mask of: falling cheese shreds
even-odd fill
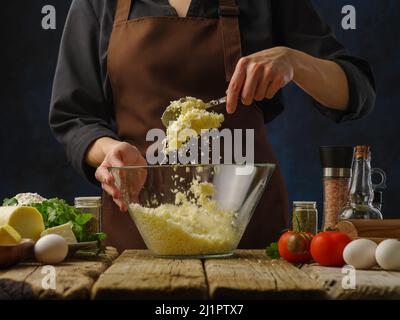
[[[202,133],[210,130],[219,128],[224,120],[224,115],[214,112],[206,110],[207,106],[202,100],[191,97],[187,97],[184,99],[174,101],[167,107],[167,111],[172,111],[178,114],[178,117],[175,121],[171,121],[167,129],[166,138],[164,142],[164,153],[168,154],[170,152],[179,150],[183,145],[193,137],[199,137]]]

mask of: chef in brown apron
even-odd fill
[[[189,95],[207,101],[228,95],[227,113],[224,127],[255,130],[255,163],[278,163],[268,140],[261,108],[254,106],[246,107],[239,102],[249,106],[255,100],[271,99],[277,91],[291,81],[296,81],[294,73],[295,62],[291,61],[288,49],[274,48],[263,53],[242,58],[241,37],[239,22],[240,11],[235,0],[219,0],[219,18],[164,16],[147,16],[135,19],[129,19],[134,0],[117,0],[115,15],[111,36],[108,44],[107,71],[111,86],[115,113],[116,131],[118,138],[126,143],[121,143],[110,152],[104,152],[105,159],[96,171],[96,177],[102,184],[104,190],[103,205],[103,227],[108,236],[107,242],[121,250],[129,248],[145,248],[145,244],[129,215],[125,212],[126,206],[122,202],[106,167],[137,164],[142,165],[146,163],[144,157],[150,142],[146,142],[146,134],[152,128],[163,128],[160,118],[169,102]],[[302,64],[298,66],[297,84],[322,104],[331,106],[337,111],[342,110],[345,114],[349,99],[349,89],[346,75],[338,63],[317,59],[300,52],[289,52],[298,56]],[[270,242],[277,239],[280,233],[288,224],[288,201],[279,164],[240,243],[241,248],[263,248]],[[90,145],[78,146],[79,151],[88,149],[85,161],[95,167],[90,158],[101,149],[96,141]],[[53,103],[51,118],[53,131],[57,132],[57,92],[53,92]],[[276,64],[264,63],[268,61],[280,61]],[[334,86],[335,94],[329,92]],[[306,71],[308,65],[314,66]],[[324,72],[331,76],[325,77]]]
[[[220,19],[161,17],[148,17],[128,21],[132,0],[118,0],[114,26],[110,41],[108,55],[108,70],[114,96],[114,102],[119,135],[136,147],[144,154],[149,144],[146,140],[146,133],[153,128],[163,128],[160,117],[170,101],[187,96],[192,96],[207,101],[224,96],[237,63],[241,57],[241,45],[238,16],[239,11],[234,0],[220,0]],[[241,246],[250,248],[263,247],[283,230],[287,224],[287,197],[281,172],[278,168],[273,177],[244,235]],[[136,227],[127,213],[121,212],[110,196],[104,195],[103,227],[108,236],[108,242],[120,249],[146,247]],[[278,163],[268,142],[262,113],[259,109],[240,107],[234,115],[227,117],[224,126],[229,128],[248,129],[255,129],[255,162],[260,163]]]

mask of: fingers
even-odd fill
[[[112,184],[116,181],[113,176],[109,171],[108,168],[111,167],[122,167],[123,165],[123,161],[122,163],[121,157],[118,151],[112,151],[105,157],[107,158],[100,167],[97,168],[95,175],[96,179],[101,183]]]
[[[264,73],[263,79],[259,82],[254,96],[254,100],[259,101],[266,99],[272,99],[276,95],[278,91],[286,85],[289,81],[285,81],[284,77],[278,74],[274,74],[271,69],[267,69]]]
[[[264,71],[262,78],[258,83],[258,85],[254,96],[254,100],[259,101],[265,100],[266,94],[271,83],[271,73],[270,69],[268,69]]]
[[[281,88],[285,86],[285,82],[282,78],[282,77],[277,76],[279,77],[275,77],[275,78],[271,83],[268,88],[265,94],[265,98],[270,99],[272,99]]]
[[[116,167],[123,167],[124,165],[121,153],[119,150],[113,150],[107,155],[107,159],[111,166]]]
[[[232,113],[236,110],[239,97],[244,105],[248,105],[252,104],[254,100],[259,101],[266,99],[272,99],[280,89],[293,80],[294,68],[291,57],[291,50],[283,47],[276,47],[252,54],[246,57],[241,58],[238,63],[227,91],[227,109],[228,113]]]
[[[262,78],[264,66],[257,62],[254,62],[249,65],[247,69],[246,77],[241,96],[241,100],[244,105],[248,106],[252,104],[253,102],[257,87]]]
[[[237,107],[239,97],[241,93],[246,76],[246,71],[249,59],[245,57],[240,59],[237,65],[234,73],[230,82],[227,92],[227,112],[231,114],[234,113]]]
[[[277,77],[269,66],[266,66],[258,62],[251,62],[251,57],[245,57],[240,59],[227,91],[227,113],[234,113],[236,110],[239,97],[244,105],[251,105],[254,100],[260,101],[266,98],[272,99],[275,95],[285,84],[281,79],[281,77]]]
[[[146,161],[143,157],[138,149],[127,143],[122,142],[113,149],[108,152],[101,166],[96,171],[95,178],[102,183],[101,184],[104,191],[111,196],[122,212],[123,211],[127,211],[128,207],[125,201],[132,201],[131,197],[136,198],[145,182],[146,176],[143,172],[139,174],[140,178],[137,183],[136,179],[130,181],[130,177],[125,170],[118,170],[118,176],[114,177],[109,171],[108,168],[113,167],[123,167],[129,165],[146,165]],[[115,183],[117,182],[118,186],[127,186],[128,190],[124,189],[123,193],[128,192],[129,195],[129,199],[122,199],[122,195]],[[138,182],[140,186],[137,186]]]
[[[117,205],[122,212],[126,212],[127,211],[127,207],[123,200],[121,199],[121,195],[119,191],[115,186],[114,184],[110,184],[102,183],[102,189],[113,198],[113,200]]]
[[[114,199],[119,199],[121,198],[121,194],[117,187],[113,184],[109,184],[103,183],[101,185],[104,191],[108,194]]]
[[[128,209],[126,205],[122,200],[118,199],[114,199],[112,200],[116,203],[119,208],[121,212],[126,212]]]
[[[108,170],[105,166],[101,166],[96,170],[95,177],[100,183],[102,183],[111,184],[115,182],[115,180],[113,176]]]
[[[95,176],[98,181],[101,182],[102,189],[113,198],[113,201],[117,204],[121,211],[125,212],[127,209],[125,203],[122,201],[120,192],[116,186],[115,185],[115,180],[111,173],[108,171],[106,167],[102,166],[100,166],[96,171]]]

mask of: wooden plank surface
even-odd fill
[[[42,266],[32,262],[26,262],[6,270],[0,270],[0,300],[25,299],[202,299],[210,298],[215,299],[303,299],[400,299],[400,272],[388,272],[380,270],[356,271],[356,289],[343,289],[342,284],[344,275],[341,268],[328,268],[317,265],[304,265],[300,269],[282,260],[269,260],[263,250],[238,250],[234,256],[226,259],[190,260],[159,259],[152,256],[148,251],[134,250],[126,251],[118,259],[115,249],[108,248],[107,254],[97,257],[92,254],[79,255],[55,267],[56,275],[56,289],[45,289],[42,285],[43,278],[47,275],[42,273]]]
[[[103,273],[93,287],[92,298],[97,299],[202,299],[207,298],[207,289],[205,276],[201,260],[184,260],[162,259],[153,257],[148,251],[134,250],[128,250],[123,253],[104,274]]]
[[[49,274],[40,263],[33,262],[25,262],[6,270],[0,270],[0,300],[42,299],[86,299],[90,298],[91,289],[95,281],[107,268],[118,255],[117,251],[112,248],[107,248],[106,254],[97,256],[92,253],[77,253],[73,258],[55,266],[55,289],[49,288],[44,288],[42,282],[51,283],[43,279]]]
[[[284,261],[280,260],[272,260],[267,258],[263,250],[255,251],[245,251],[239,250],[232,258],[224,259],[207,260],[204,265],[209,288],[209,297],[216,299],[299,299],[303,298],[314,299],[321,299],[326,297],[323,286],[309,277],[307,273]]]
[[[353,287],[349,277],[354,274],[347,272],[342,273],[342,268],[335,268],[323,267],[316,264],[311,265],[303,265],[302,270],[306,272],[314,279],[326,288],[328,296],[331,299],[351,300],[352,299],[370,299],[374,300],[379,299],[400,299],[400,272],[389,272],[381,270],[355,270],[355,282],[352,283],[356,285]],[[342,284],[344,281],[344,287]]]

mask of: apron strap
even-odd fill
[[[118,0],[117,2],[117,6],[114,20],[114,24],[119,24],[125,22],[129,19],[130,12],[131,10],[132,0]]]
[[[219,12],[222,36],[224,52],[225,69],[226,79],[228,83],[231,79],[233,74],[237,63],[242,56],[241,39],[239,25],[239,19],[240,11],[237,5],[235,0],[219,0]]]

